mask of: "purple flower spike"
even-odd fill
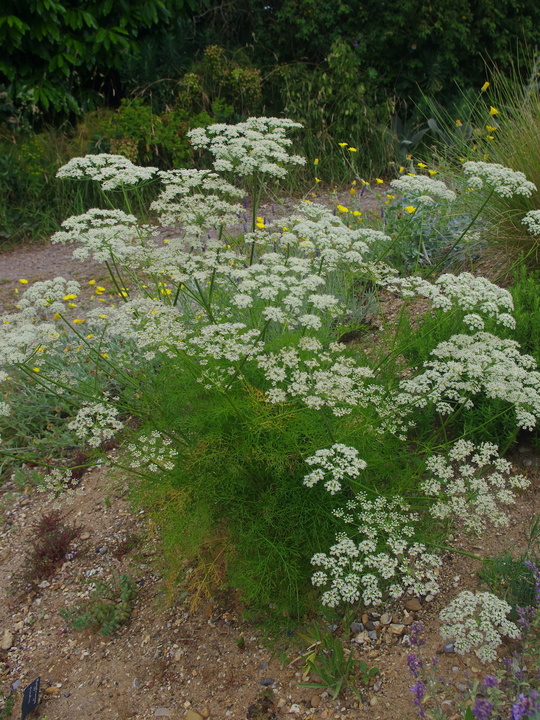
[[[490,720],[493,707],[492,703],[485,699],[480,699],[476,700],[475,704],[472,709],[472,713],[476,720]]]
[[[418,677],[420,671],[423,666],[423,662],[419,657],[414,654],[410,653],[407,657],[407,662],[408,668],[412,675],[416,678]]]
[[[413,702],[418,709],[420,717],[425,719],[426,715],[421,703],[424,697],[425,693],[425,686],[419,681],[409,689],[414,694],[414,698]]]
[[[492,675],[487,675],[484,680],[483,684],[485,688],[492,687],[497,687],[499,683],[498,679],[496,676]]]

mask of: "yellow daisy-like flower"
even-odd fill
[[[362,185],[365,186],[369,186],[369,182],[366,181],[362,179],[361,182]]]
[[[33,366],[32,371],[38,373],[40,372],[40,368],[38,367],[34,367]]]
[[[456,126],[461,127],[462,125],[462,121],[460,119],[456,119],[455,122]]]
[[[400,166],[398,169],[399,174],[400,173],[403,173],[405,171],[405,167],[404,166]]]
[[[167,288],[160,290],[161,294],[166,295],[170,295],[172,293],[171,289]]]
[[[56,320],[60,319],[60,317],[61,317],[59,313],[56,313],[53,315],[53,319]]]
[[[482,85],[481,90],[482,92],[486,91],[490,85],[491,84],[487,81]]]
[[[94,285],[96,284],[96,280],[95,279],[93,279],[89,281],[88,282],[89,285]]]
[[[493,132],[497,130],[498,128],[494,126],[488,124],[485,127],[487,128],[485,129],[489,131],[487,132]]]
[[[437,171],[430,169],[428,169],[428,171],[429,175],[433,176],[433,175],[437,174]]]
[[[168,238],[164,238],[163,241],[165,243],[167,243],[171,240]]]
[[[349,211],[350,210],[346,207],[340,204],[339,204],[336,206],[338,211],[341,213],[348,213]]]
[[[107,359],[110,357],[106,352],[103,352],[99,354],[104,358]]]
[[[316,164],[316,167],[319,163],[319,158],[315,158],[313,162],[315,166]]]
[[[352,215],[356,217],[362,216],[362,212],[357,210],[352,212]]]
[[[350,195],[354,195],[357,191],[356,188],[352,187],[351,187],[349,191]]]
[[[76,299],[78,295],[74,294],[68,294],[63,297],[63,299],[64,301]]]
[[[389,199],[395,199],[395,196],[392,194],[387,193],[386,197]]]
[[[408,154],[407,153],[406,158],[410,160],[411,158],[412,160],[412,155],[410,154]]]
[[[493,140],[494,138],[494,136],[492,135],[486,135],[486,139]]]
[[[416,177],[416,174],[411,172],[408,172],[407,175],[412,177]]]
[[[415,213],[417,208],[416,208],[413,206],[407,206],[404,208],[406,212],[410,214],[414,214]]]
[[[353,147],[349,147],[348,150],[351,152],[358,152],[358,150],[357,149]]]
[[[85,319],[77,318],[76,317],[73,321],[74,324],[81,324],[85,322]]]
[[[320,183],[321,181],[321,179],[317,177],[315,177],[315,181],[316,183]]]
[[[92,339],[94,336],[94,334],[92,333],[89,334],[85,337],[88,339]]]
[[[376,183],[379,184],[383,184],[384,182],[384,180],[380,178],[375,178]]]
[[[68,306],[72,308],[78,307],[77,306],[77,304],[71,302],[67,304],[69,305]]]
[[[427,167],[427,165],[423,163],[418,163],[418,167],[423,169]]]
[[[338,142],[339,146],[343,148],[348,146],[348,143],[344,142],[340,143],[339,144]]]
[[[106,319],[107,316],[104,314],[102,314],[98,317],[101,319]]]
[[[20,280],[19,278],[19,283],[24,284],[28,284],[29,281],[27,279],[21,278]]]
[[[490,106],[489,114],[492,116],[499,114],[499,110],[492,106]]]

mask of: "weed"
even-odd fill
[[[0,690],[0,718],[9,718],[13,709],[15,702],[15,697],[12,695],[7,696]]]
[[[130,618],[136,591],[135,584],[130,576],[126,574],[114,577],[110,582],[98,582],[94,590],[93,595],[87,604],[78,606],[71,610],[60,611],[61,616],[70,623],[75,630],[90,629],[98,631],[105,636],[113,634],[119,626],[128,622]]]
[[[313,672],[321,678],[320,682],[307,682],[300,683],[303,687],[321,688],[330,692],[334,701],[344,689],[349,688],[361,701],[361,697],[355,687],[357,681],[366,686],[379,671],[376,667],[369,668],[364,661],[355,657],[353,650],[345,649],[340,639],[329,629],[323,631],[316,624],[308,635],[297,634],[310,645],[304,655],[305,659],[304,677]]]
[[[74,525],[69,525],[64,522],[65,518],[60,511],[55,510],[43,516],[34,524],[33,531],[32,547],[25,559],[25,569],[23,573],[23,580],[25,584],[34,583],[51,576],[67,557],[71,544],[82,533],[82,528]]]

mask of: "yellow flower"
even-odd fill
[[[376,183],[379,184],[383,184],[384,182],[384,180],[380,178],[375,178]]]
[[[418,163],[418,167],[423,169],[427,167],[427,165],[423,163]]]
[[[499,114],[499,110],[492,106],[490,106],[489,114],[492,116]]]
[[[416,212],[416,208],[412,206],[407,206],[404,208],[407,213],[412,214]]]
[[[410,160],[411,158],[412,160],[412,155],[410,154],[408,154],[407,153],[406,158]]]
[[[69,305],[68,306],[72,308],[78,307],[77,306],[77,304],[71,302],[67,304]]]
[[[355,211],[353,211],[352,214],[353,216],[358,217],[362,215],[362,212],[357,210]]]
[[[166,295],[170,295],[172,293],[171,289],[167,288],[160,290],[161,294]]]
[[[88,281],[88,284],[91,285],[95,285],[96,281],[96,280],[93,279],[93,280]]]
[[[395,196],[391,194],[387,193],[386,197],[389,199],[395,199]]]
[[[106,319],[107,316],[104,314],[102,314],[98,317],[101,319]]]
[[[32,371],[37,373],[40,372],[40,368],[38,367],[34,367],[33,366]]]
[[[344,142],[340,143],[339,144],[338,142],[339,146],[343,148],[348,146],[348,143]]]
[[[95,291],[96,294],[100,294],[106,291],[106,288],[105,288],[101,286],[96,286]]]
[[[361,179],[361,184],[364,186],[369,186],[369,182],[365,181],[366,180]]]
[[[89,339],[93,338],[95,336],[93,335],[95,334],[91,333],[87,335],[86,338]]]
[[[75,318],[73,321],[74,324],[81,324],[85,322],[85,319]]]
[[[63,299],[64,301],[76,299],[78,295],[74,294],[68,294],[63,297]]]
[[[437,174],[437,171],[429,169],[428,171],[429,175],[433,176],[433,175]]]
[[[320,183],[321,181],[321,179],[317,177],[315,177],[315,181],[316,183]]]
[[[61,317],[59,313],[55,313],[53,317],[54,321],[55,320],[61,319],[59,318]]]
[[[168,238],[164,238],[163,241],[165,243],[167,243],[171,240]]]
[[[336,207],[340,213],[348,213],[349,211],[350,210],[346,207],[342,205],[338,204]]]
[[[462,125],[462,123],[460,119],[456,119],[455,122],[456,126],[461,127]]]
[[[497,130],[498,128],[494,126],[488,124],[485,126],[488,131],[489,132],[493,132]]]
[[[357,188],[351,187],[349,191],[350,195],[353,195],[357,192],[356,189]]]
[[[494,139],[494,136],[492,135],[486,135],[486,138],[492,140]]]
[[[282,229],[283,232],[285,232],[289,231],[289,227],[285,226]]]
[[[357,149],[353,147],[349,147],[348,150],[351,152],[358,152],[358,150]]]
[[[403,173],[405,171],[405,167],[404,166],[400,166],[398,169],[399,174],[400,173]]]
[[[19,282],[22,284],[28,284],[29,281],[26,279],[19,279]]]
[[[318,165],[319,163],[319,158],[315,158],[313,162],[314,162],[314,165]]]
[[[407,175],[413,177],[417,176],[416,175],[415,173],[409,172],[408,171]]]
[[[481,90],[482,92],[486,91],[490,85],[491,84],[487,81],[482,85]]]
[[[110,357],[106,352],[103,352],[99,354],[104,358],[107,359]]]

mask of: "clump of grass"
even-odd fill
[[[25,558],[25,568],[23,572],[23,579],[26,584],[34,584],[53,575],[56,570],[64,561],[68,555],[72,543],[82,533],[82,527],[66,524],[64,515],[58,509],[40,517],[33,527],[33,537],[31,550],[27,554]]]
[[[108,636],[112,634],[122,625],[129,621],[133,607],[133,603],[136,593],[136,587],[132,578],[127,574],[113,577],[109,582],[97,583],[92,596],[87,604],[80,605],[71,610],[61,611],[61,615],[76,630],[88,629],[98,631],[101,635]]]

